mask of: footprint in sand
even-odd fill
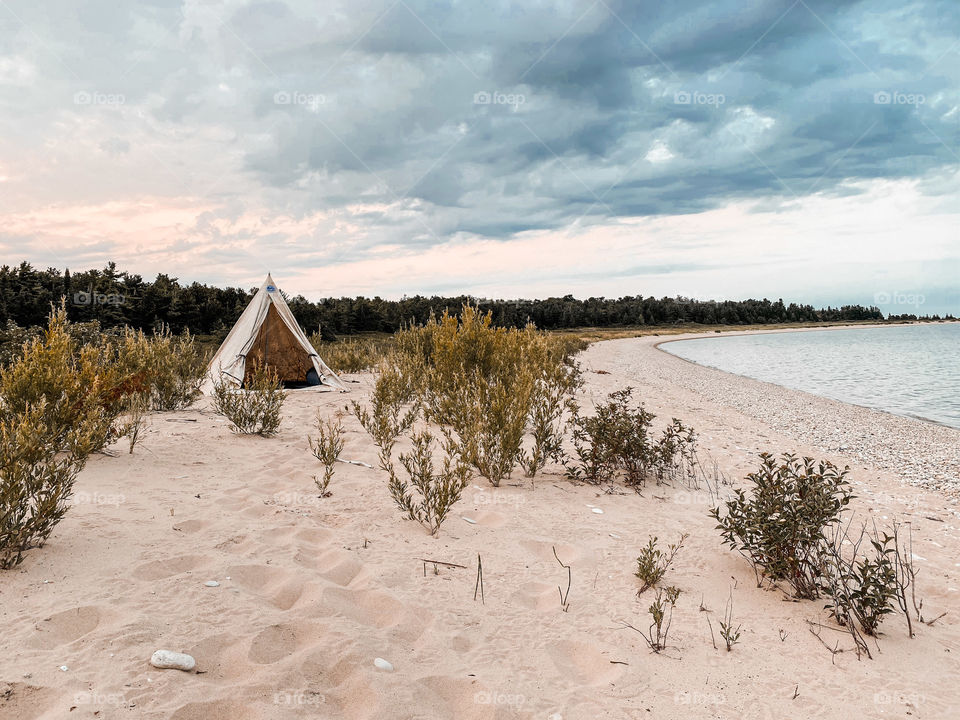
[[[274,607],[284,611],[291,609],[303,596],[306,585],[294,571],[262,565],[230,566],[223,574],[230,577],[232,583],[259,596],[266,598]]]
[[[273,567],[265,565],[242,565],[228,567],[223,575],[230,576],[233,583],[245,589],[261,595],[266,595],[291,581],[296,579],[296,574],[292,571],[278,567]]]
[[[304,584],[298,580],[294,580],[284,584],[274,591],[268,596],[269,601],[278,609],[284,611],[291,609],[301,598],[304,593]]]
[[[299,564],[317,571],[320,576],[343,587],[348,586],[356,580],[367,576],[364,565],[353,555],[347,551],[336,549],[331,549],[319,554],[314,551],[310,552],[299,551],[293,559]]]
[[[316,615],[325,616],[343,617],[365,627],[384,628],[391,627],[391,635],[395,640],[413,644],[423,637],[434,621],[434,616],[423,608],[403,604],[392,595],[376,590],[354,590],[332,586],[324,590],[319,602],[313,605]]]
[[[199,568],[206,561],[205,557],[197,555],[187,555],[152,561],[141,565],[134,569],[132,575],[137,579],[151,581],[159,580]]]
[[[304,529],[297,533],[296,538],[310,544],[326,544],[330,542],[334,535],[331,531],[321,528],[314,528],[310,529]]]
[[[568,640],[554,645],[550,656],[559,672],[579,684],[596,686],[612,682],[623,673],[622,666],[611,664],[609,658],[594,644],[589,642]]]
[[[513,600],[526,607],[541,611],[556,611],[560,602],[557,586],[542,582],[533,581],[522,584],[512,597]]]
[[[52,717],[53,715],[45,715],[45,712],[53,713],[58,711],[54,708],[62,708],[64,701],[58,697],[56,689],[49,687],[39,687],[19,682],[0,682],[0,716],[7,718],[22,718],[26,720],[31,718]]]
[[[528,540],[521,542],[521,547],[531,553],[537,558],[542,561],[557,563],[557,558],[553,556],[555,548],[557,557],[565,564],[572,564],[582,560],[582,554],[580,550],[572,545],[564,543],[554,543],[543,541]]]
[[[252,641],[248,655],[249,660],[261,665],[271,664],[291,655],[298,649],[298,635],[294,627],[286,625],[273,625],[261,631]]]
[[[206,637],[185,651],[196,659],[198,667],[203,668],[203,676],[204,680],[221,681],[225,679],[242,678],[248,676],[251,669],[245,656],[246,640],[241,636],[231,633],[220,633]]]
[[[100,611],[95,606],[85,606],[63,611],[35,623],[35,633],[30,637],[29,644],[34,647],[53,647],[71,642],[89,633],[98,627],[101,617]]]
[[[253,709],[242,703],[231,700],[215,700],[213,701],[188,703],[177,709],[170,718],[170,720],[251,720],[259,715],[255,714]]]
[[[294,654],[306,646],[314,644],[318,638],[324,637],[327,633],[327,628],[318,622],[310,621],[298,621],[298,622],[274,624],[261,630],[251,641],[248,656],[249,660],[260,665],[264,665],[276,663]]]
[[[466,720],[492,720],[496,718],[515,718],[528,716],[519,714],[520,708],[527,700],[520,694],[502,690],[495,692],[490,688],[475,681],[439,675],[421,678],[417,682],[424,690],[421,694],[437,707],[440,716],[462,718]]]
[[[384,679],[374,667],[370,657],[359,653],[350,638],[339,638],[332,629],[325,634],[330,641],[325,647],[314,649],[304,659],[298,669],[300,676],[306,678],[322,678],[326,702],[324,706],[328,713],[322,717],[364,720],[393,716],[397,714],[385,712],[379,697],[384,690]]]
[[[179,532],[190,534],[200,531],[209,525],[209,523],[205,521],[197,519],[192,519],[179,522],[172,526],[172,529]]]
[[[337,587],[328,587],[323,594],[322,608],[336,615],[342,615],[362,625],[382,628],[396,624],[404,610],[404,605],[391,595],[375,590],[364,590],[360,591]]]
[[[239,512],[240,514],[247,518],[256,519],[265,517],[275,515],[279,512],[276,507],[264,504],[257,505],[249,506]]]

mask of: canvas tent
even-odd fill
[[[284,382],[326,386],[332,389],[347,390],[346,386],[323,362],[297,322],[269,273],[266,279],[229,333],[209,364],[204,390],[209,392],[217,380],[227,379],[239,385],[247,381],[255,366],[261,363],[273,368]]]

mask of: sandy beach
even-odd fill
[[[960,715],[960,505],[960,431],[849,405],[691,364],[655,348],[662,336],[599,342],[582,353],[584,406],[630,384],[661,423],[678,416],[698,432],[700,458],[735,484],[757,465],[756,453],[790,451],[851,466],[856,518],[884,527],[895,518],[911,523],[925,617],[947,616],[908,639],[902,615],[889,615],[873,660],[856,658],[850,638],[829,621],[820,601],[789,602],[781,591],[757,588],[750,565],[723,545],[708,513],[710,493],[666,486],[619,494],[569,482],[557,465],[531,483],[518,476],[500,489],[475,479],[435,539],[394,507],[381,470],[339,464],[328,498],[318,498],[312,479],[322,468],[306,446],[318,410],[329,417],[368,395],[373,375],[346,376],[351,394],[291,391],[279,435],[271,439],[233,435],[205,397],[187,411],[151,414],[145,436],[131,456],[124,442],[91,459],[76,484],[74,506],[43,549],[30,550],[21,566],[0,575],[0,719],[129,718],[192,720],[279,718],[417,718],[579,720],[602,718],[948,718]],[[667,651],[655,656],[627,623],[644,627],[650,592],[637,598],[636,557],[651,534],[673,543],[682,532],[690,535],[666,579],[681,589]],[[345,413],[346,458],[376,464],[376,448],[353,417]],[[711,642],[729,596],[743,636],[731,653]],[[159,648],[190,653],[198,660],[196,673],[151,668],[149,658]],[[809,620],[826,624],[820,637],[844,651],[833,655],[810,631]],[[572,569],[567,613],[559,602],[568,578],[553,553]],[[483,566],[483,597],[475,597],[478,554]],[[393,672],[374,667],[376,657],[391,662]],[[423,558],[464,566],[432,565]]]

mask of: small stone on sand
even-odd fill
[[[154,667],[161,669],[177,669],[187,671],[193,670],[196,666],[196,662],[194,658],[188,654],[165,650],[157,650],[152,656],[150,662]]]

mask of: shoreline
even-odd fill
[[[712,338],[807,332],[848,330],[858,328],[882,328],[926,325],[931,324],[915,322],[898,325],[882,324],[847,325],[836,325],[820,328],[812,328],[800,327],[792,329],[759,330],[747,330],[739,332],[708,333],[704,332],[690,333],[684,336],[667,339],[654,344],[655,349],[673,357],[700,367],[710,369],[740,378],[768,384],[806,394],[813,397],[831,400],[865,410],[883,413],[895,417],[918,421],[960,432],[960,428],[938,420],[922,416],[897,413],[883,408],[873,407],[826,395],[820,395],[808,391],[734,372],[714,366],[696,362],[675,354],[660,347],[669,343]],[[944,322],[940,324],[951,324],[958,321]]]
[[[655,336],[606,341],[610,345],[620,343],[617,353],[636,353],[635,363],[647,378],[656,378],[658,382],[650,383],[658,395],[669,396],[671,384],[728,409],[748,416],[774,430],[822,453],[834,453],[845,456],[850,463],[864,463],[876,469],[898,474],[904,482],[927,489],[937,489],[953,496],[960,496],[960,430],[947,425],[858,405],[699,364],[668,352],[659,347],[666,342],[715,336],[711,334],[692,333],[665,341]],[[742,334],[763,334],[759,331]]]

